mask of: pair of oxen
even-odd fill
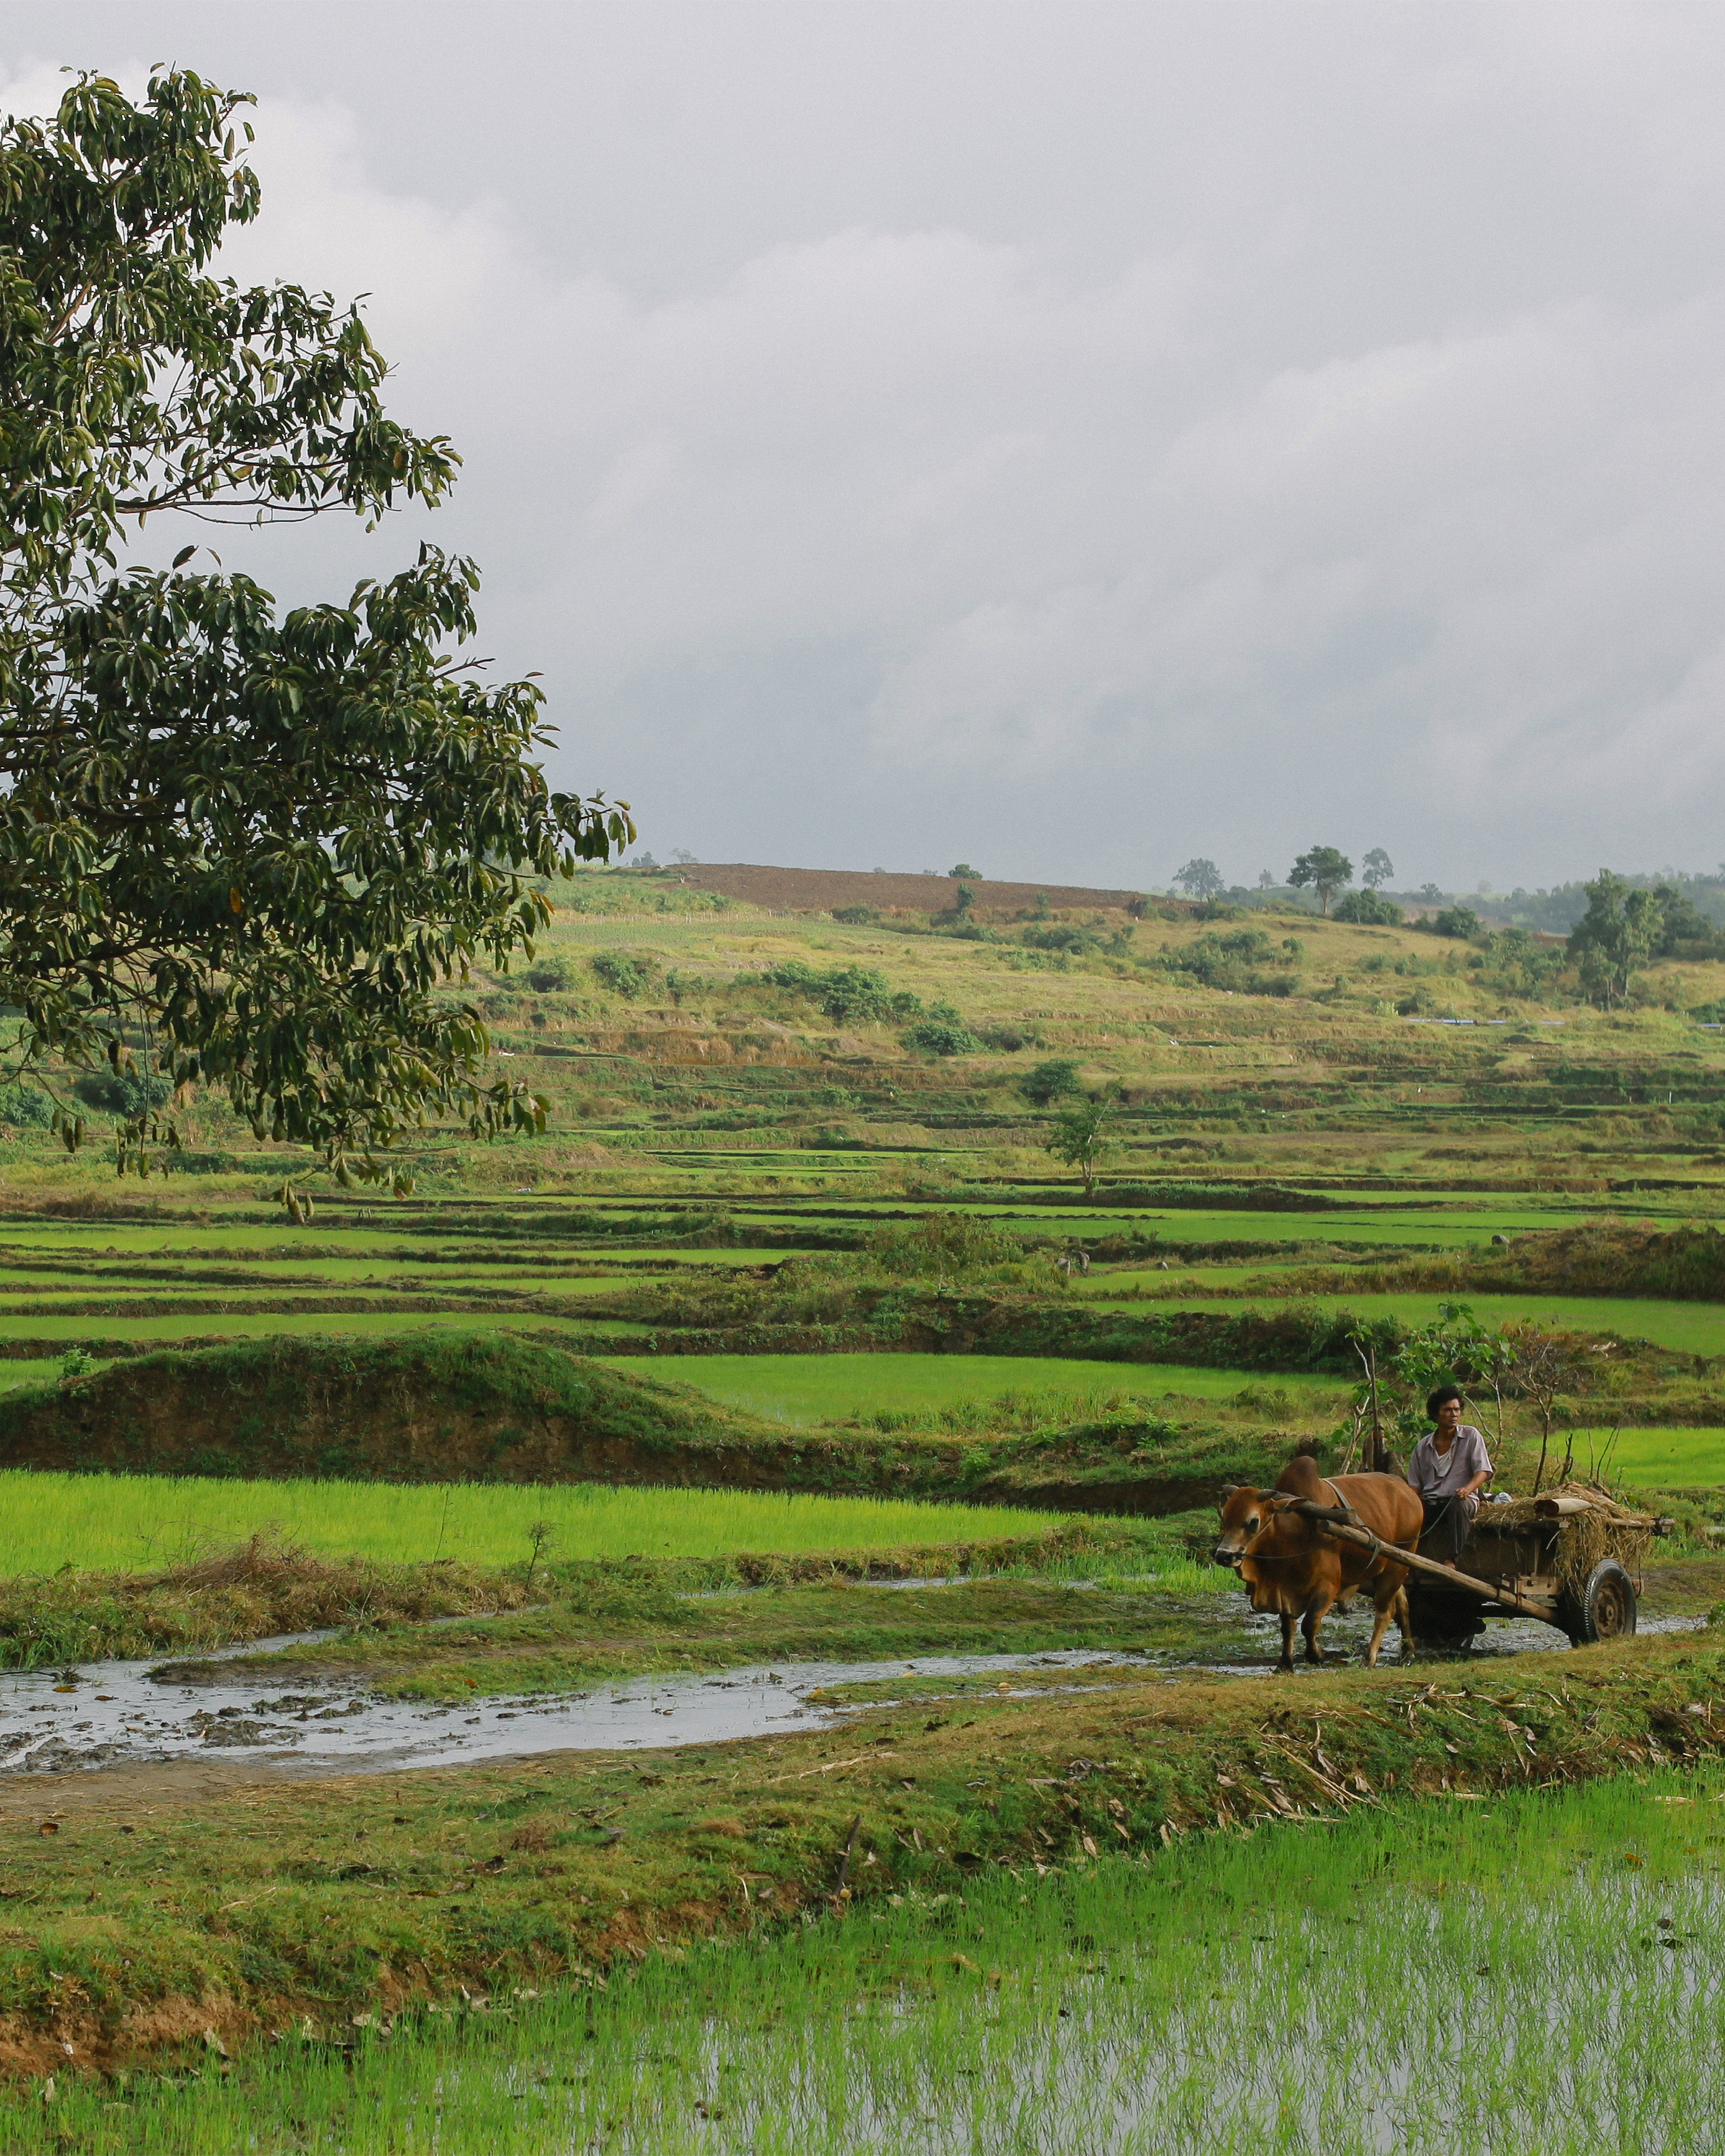
[[[1254,1610],[1280,1616],[1282,1643],[1280,1668],[1291,1671],[1296,1624],[1305,1641],[1305,1660],[1317,1664],[1326,1659],[1317,1636],[1325,1614],[1358,1592],[1368,1592],[1375,1614],[1366,1661],[1375,1666],[1389,1623],[1395,1619],[1406,1647],[1413,1644],[1405,1586],[1409,1572],[1383,1553],[1326,1533],[1322,1523],[1292,1508],[1302,1499],[1327,1508],[1347,1507],[1383,1546],[1414,1551],[1423,1531],[1424,1511],[1420,1496],[1401,1477],[1377,1472],[1322,1478],[1312,1459],[1303,1453],[1288,1465],[1272,1491],[1231,1485],[1224,1493],[1215,1561],[1237,1568]]]

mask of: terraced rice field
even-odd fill
[[[1597,1456],[1607,1460],[1609,1475],[1630,1485],[1648,1489],[1725,1486],[1725,1428],[1612,1429],[1596,1427],[1574,1432],[1575,1456],[1584,1465]]]
[[[1336,1380],[1300,1374],[1248,1379],[1240,1373],[1196,1368],[1043,1358],[913,1353],[863,1354],[838,1353],[824,1355],[687,1355],[665,1359],[666,1373],[728,1405],[790,1424],[809,1424],[857,1416],[913,1414],[993,1400],[1039,1399],[1068,1404],[1075,1414],[1098,1409],[1102,1402],[1137,1399],[1153,1403],[1171,1395],[1211,1401],[1231,1398],[1245,1389],[1286,1389],[1313,1399],[1338,1391]],[[619,1358],[614,1367],[639,1370],[637,1359]]]
[[[0,1471],[0,1576],[78,1570],[146,1571],[183,1563],[257,1534],[329,1559],[354,1557],[386,1563],[423,1564],[450,1558],[485,1568],[526,1563],[532,1553],[531,1529],[542,1523],[542,1560],[708,1558],[743,1552],[788,1555],[942,1545],[1037,1534],[1060,1524],[1060,1515],[1019,1508],[712,1490],[614,1488],[597,1484],[569,1486],[413,1485],[292,1480],[254,1483],[198,1478],[39,1473]]]
[[[1301,1298],[1319,1309],[1343,1310],[1363,1319],[1391,1316],[1420,1326],[1436,1321],[1440,1302],[1465,1302],[1481,1322],[1493,1327],[1509,1322],[1543,1326],[1604,1337],[1640,1338],[1687,1353],[1707,1357],[1725,1356],[1725,1305],[1630,1297],[1567,1296],[1546,1293],[1497,1295],[1459,1290],[1446,1294],[1365,1292]],[[1270,1298],[1218,1299],[1198,1296],[1179,1298],[1179,1308],[1236,1313],[1276,1307]],[[1099,1306],[1142,1310],[1142,1303],[1111,1304],[1105,1293],[1096,1299]]]

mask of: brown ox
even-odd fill
[[[1236,1485],[1224,1493],[1215,1560],[1236,1565],[1255,1612],[1276,1612],[1281,1619],[1282,1648],[1280,1668],[1292,1671],[1294,1630],[1299,1623],[1309,1663],[1325,1660],[1316,1635],[1322,1618],[1338,1600],[1363,1588],[1370,1591],[1375,1616],[1366,1659],[1374,1667],[1391,1617],[1396,1618],[1404,1642],[1412,1645],[1404,1586],[1409,1573],[1378,1553],[1328,1536],[1318,1523],[1287,1508],[1291,1499],[1306,1498],[1329,1507],[1345,1503],[1384,1543],[1412,1551],[1423,1528],[1420,1498],[1402,1478],[1385,1474],[1356,1474],[1322,1479],[1310,1456],[1301,1455],[1283,1471],[1273,1492]]]

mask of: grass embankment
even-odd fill
[[[222,2156],[240,2144],[271,2156],[436,2146],[444,2156],[545,2156],[589,2145],[667,2156],[847,2156],[860,2145],[910,2150],[1077,2148],[1099,2156],[1194,2147],[1242,2156],[1321,2143],[1338,2156],[1475,2148],[1699,2148],[1725,2141],[1725,2085],[1714,2029],[1718,1836],[1706,1804],[1720,1794],[1714,1771],[1619,1777],[1579,1789],[1519,1791],[1478,1806],[1397,1801],[1321,1827],[1286,1822],[1049,1873],[980,1871],[954,1891],[909,1889],[843,1917],[659,1952],[539,2002],[501,1986],[449,2014],[295,2029],[222,2075],[126,2085],[62,2071],[46,2112],[34,2090],[0,2099],[0,2149],[34,2152],[50,2119],[65,2143],[150,2156]]]
[[[462,1985],[500,2001],[708,1934],[735,1934],[829,1907],[843,1866],[851,1920],[890,1908],[891,1895],[967,1894],[985,1866],[1050,1867],[1086,1870],[1104,1850],[1178,1856],[1145,1877],[1200,1877],[1206,1858],[1185,1836],[1291,1817],[1373,1814],[1389,1794],[1467,1797],[1717,1760],[1725,1737],[1713,1706],[1725,1681],[1725,1650],[1687,1638],[1445,1671],[1430,1683],[1403,1671],[1337,1672],[1283,1685],[1155,1682],[1088,1697],[974,1704],[958,1717],[885,1710],[842,1730],[651,1755],[572,1758],[303,1786],[230,1782],[225,1796],[177,1800],[171,1774],[129,1786],[116,1775],[0,1792],[0,1835],[14,1916],[0,1931],[0,2056],[18,2070],[61,2072],[183,2050],[203,2063],[205,2029],[229,2046],[277,2029],[350,2041],[357,2017],[459,2005]],[[1473,1827],[1482,1873],[1505,1845]],[[1287,2020],[1284,1984],[1269,2039],[1281,2044]],[[51,1807],[59,1831],[39,1831]]]
[[[875,1424],[806,1431],[718,1405],[697,1389],[577,1358],[542,1342],[509,1336],[411,1336],[372,1343],[279,1341],[182,1353],[169,1351],[103,1366],[88,1378],[0,1395],[0,1463],[51,1471],[102,1470],[272,1481],[303,1479],[644,1485],[879,1495],[1081,1511],[1180,1511],[1212,1500],[1224,1482],[1260,1476],[1286,1456],[1286,1436],[1242,1426],[1175,1425],[1128,1392],[1051,1403],[1030,1391],[999,1407],[880,1416]],[[269,1498],[252,1501],[253,1516],[270,1517]]]
[[[1441,1301],[1461,1300],[1486,1325],[1518,1324],[1569,1336],[1579,1345],[1609,1340],[1634,1349],[1638,1342],[1651,1342],[1654,1353],[1640,1355],[1651,1377],[1676,1357],[1711,1361],[1725,1354],[1725,1311],[1702,1303],[1540,1294],[1512,1295],[1469,1290],[1443,1293],[1418,1289],[1373,1293],[1351,1280],[1343,1293],[1310,1296],[1291,1307],[1351,1324],[1388,1319],[1405,1332],[1436,1322]],[[1221,1296],[1195,1296],[1183,1300],[1179,1317],[1189,1323],[1207,1310],[1213,1317],[1249,1312],[1268,1322],[1287,1312],[1288,1282],[1278,1280],[1266,1294],[1242,1286]],[[1104,1293],[1095,1306],[1103,1312],[1113,1307]],[[1122,1317],[1142,1304],[1118,1305]]]
[[[738,1586],[783,1588],[793,1583],[1022,1574],[1155,1574],[1159,1584],[1210,1588],[1220,1579],[1194,1566],[1177,1523],[1036,1519],[1006,1508],[956,1508],[960,1522],[984,1530],[962,1540],[896,1543],[880,1538],[848,1548],[715,1548],[699,1554],[482,1567],[448,1559],[422,1565],[348,1557],[331,1562],[263,1538],[156,1573],[73,1571],[18,1575],[0,1584],[0,1667],[23,1668],[193,1652],[311,1629],[345,1628],[342,1641],[319,1651],[358,1666],[417,1665],[419,1689],[446,1686],[530,1690],[638,1669],[712,1666],[742,1656],[743,1631],[760,1630],[759,1650],[785,1654],[797,1623],[773,1625],[777,1604],[747,1604],[747,1619],[718,1619],[716,1604],[680,1599]],[[891,1628],[851,1647],[829,1616],[814,1648],[842,1658],[898,1652],[904,1641]],[[391,1629],[476,1613],[506,1631],[480,1635]],[[875,1525],[945,1527],[948,1510],[886,1505]],[[939,1609],[927,1613],[916,1635],[920,1651],[942,1636]],[[526,1634],[508,1634],[509,1612],[537,1610]],[[1054,1644],[1090,1645],[1094,1610],[1084,1609],[1085,1638]],[[496,1664],[474,1674],[480,1647]],[[990,1639],[1011,1619],[994,1612]]]

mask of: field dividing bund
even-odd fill
[[[400,1484],[302,1480],[253,1482],[192,1477],[0,1471],[0,1578],[61,1569],[124,1571],[188,1564],[212,1550],[257,1536],[325,1558],[419,1566],[450,1559],[475,1568],[525,1567],[536,1543],[543,1565],[641,1557],[659,1560],[719,1558],[742,1552],[792,1555],[948,1545],[1041,1535],[1065,1524],[1061,1515],[1019,1508],[737,1491],[615,1488],[596,1483],[560,1485]]]

